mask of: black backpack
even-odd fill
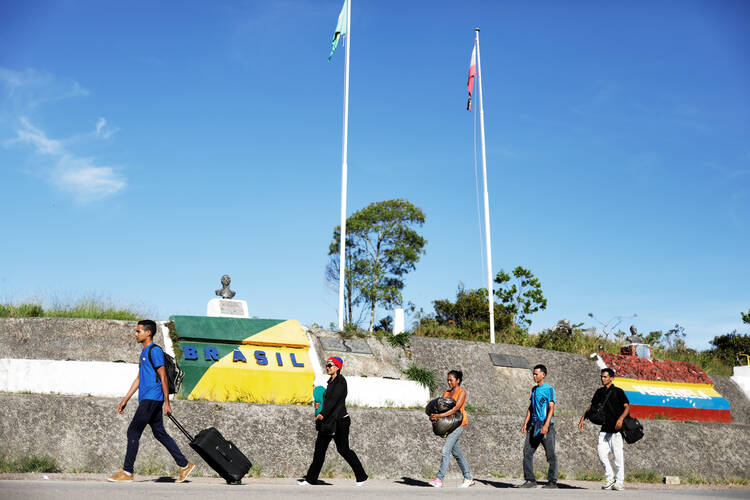
[[[148,355],[149,360],[156,373],[156,368],[151,357],[151,351],[154,345],[162,349],[164,360],[164,364],[169,394],[175,394],[179,389],[184,373],[177,365],[173,357],[165,352],[162,348],[154,343],[152,343],[152,347],[149,348]],[[156,381],[159,381],[158,372],[156,375]]]

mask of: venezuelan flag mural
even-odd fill
[[[280,404],[311,401],[314,374],[308,352],[309,342],[306,333],[298,321],[194,316],[174,316],[169,319],[174,322],[178,338],[178,364],[185,373],[180,390],[180,395],[188,399],[202,399],[216,401],[236,401]]]
[[[730,403],[717,392],[712,384],[686,383],[643,380],[615,377],[614,385],[624,390],[630,402],[630,413],[632,417],[650,419],[664,417],[674,420],[687,420],[731,423]]]

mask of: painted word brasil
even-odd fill
[[[308,352],[310,344],[302,326],[296,320],[279,320],[191,316],[174,316],[170,318],[174,323],[178,338],[179,366],[185,373],[180,391],[181,396],[190,399],[202,399],[216,401],[238,401],[282,404],[310,400],[314,376]]]

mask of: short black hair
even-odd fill
[[[547,374],[547,369],[545,365],[541,364],[536,364],[532,370],[532,371],[538,369],[546,376]]]
[[[601,369],[601,373],[608,373],[611,378],[614,378],[615,376],[615,372],[612,368],[608,367]]]
[[[458,385],[460,385],[463,378],[463,372],[459,370],[452,370],[448,372],[448,375],[453,375],[458,381]]]
[[[143,329],[150,332],[150,337],[151,335],[152,339],[156,332],[156,324],[153,320],[145,319],[147,320],[142,320],[137,323],[139,325],[144,327]]]

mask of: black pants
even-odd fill
[[[535,482],[533,462],[534,454],[540,444],[543,446],[549,466],[548,473],[548,481],[554,484],[557,480],[557,457],[555,451],[555,443],[556,433],[554,423],[550,423],[548,431],[546,435],[541,435],[533,436],[534,428],[530,423],[527,427],[527,430],[523,452],[523,468],[525,480]]]
[[[166,431],[164,427],[162,414],[163,402],[152,400],[142,400],[139,405],[127,431],[127,449],[123,469],[127,472],[133,473],[135,460],[139,449],[139,440],[147,424],[151,426],[154,437],[166,448],[174,459],[178,466],[184,467],[189,463],[182,453],[174,440]]]
[[[335,435],[331,435],[323,432],[318,432],[317,438],[315,444],[314,457],[305,477],[308,483],[312,484],[316,484],[325,459],[326,452],[331,440],[334,440],[338,452],[346,461],[352,469],[358,482],[366,480],[368,476],[364,470],[362,465],[356,454],[349,446],[349,430],[351,422],[350,418],[347,416],[336,421]]]

